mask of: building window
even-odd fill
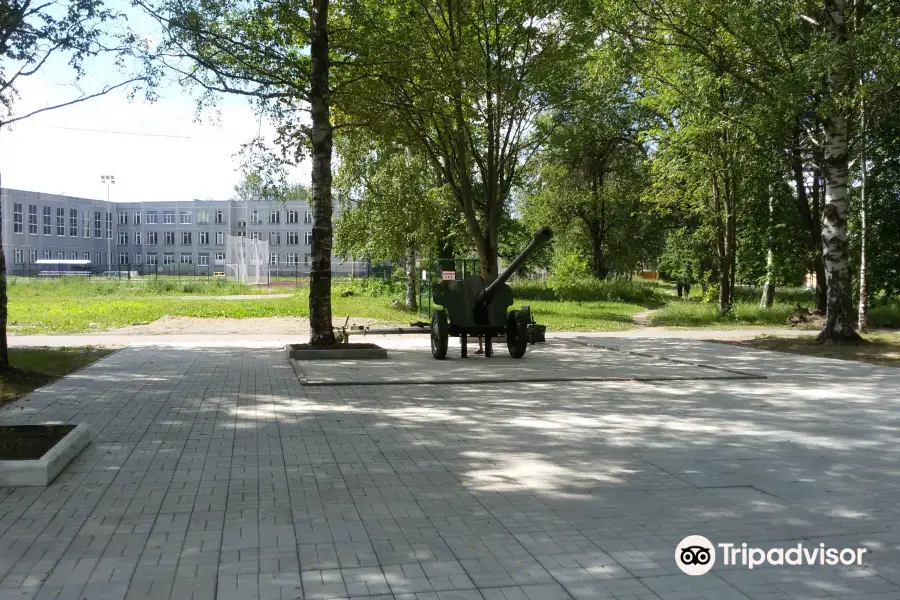
[[[94,215],[94,238],[102,238],[101,223],[101,212],[95,210]]]
[[[278,232],[270,232],[270,244],[273,245],[280,245],[280,233]]]
[[[38,213],[36,205],[29,205],[29,228],[28,233],[32,235],[38,235]]]
[[[165,232],[165,236],[164,243],[167,245],[174,245],[175,243],[175,232],[169,231]]]
[[[182,253],[180,257],[181,261],[181,264],[192,264],[193,262],[192,258],[192,254],[184,253]]]
[[[128,243],[128,236],[126,232],[119,232],[118,237],[118,244],[121,245],[127,245]]]
[[[51,251],[47,250],[45,250],[44,253],[44,259],[46,260],[50,260],[51,258]]]
[[[35,263],[37,259],[37,250],[30,250],[29,255],[29,259],[31,263]]]
[[[305,245],[310,246],[312,245],[312,231],[309,231],[305,232]]]
[[[90,252],[83,252],[83,260],[88,261],[90,260]]]
[[[158,232],[146,232],[146,243],[149,245],[158,245]]]
[[[71,251],[70,254],[72,260],[76,260],[77,258],[77,252],[75,251]]]
[[[158,263],[158,255],[155,253],[148,253],[147,256],[147,264],[150,265],[157,265]]]
[[[269,260],[269,264],[274,266],[278,264],[278,257],[277,253],[270,253]]]
[[[215,253],[215,264],[218,265],[224,265],[225,257],[225,253],[223,252],[219,252]]]
[[[158,213],[156,212],[147,212],[145,216],[146,216],[146,224],[158,224]]]
[[[197,224],[209,224],[209,211],[205,210],[197,210]]]
[[[183,231],[181,233],[181,244],[184,245],[191,245],[192,241],[192,236],[191,232]]]
[[[299,245],[299,238],[300,240],[299,232],[293,231],[287,232],[287,245]]]
[[[95,258],[94,263],[98,265],[102,265],[103,263],[103,254],[100,252],[95,252]],[[98,229],[99,231],[99,226]]]
[[[119,265],[128,265],[128,253],[119,253]]]
[[[199,254],[198,257],[198,266],[209,266],[209,255],[205,254]]]
[[[246,227],[246,220],[242,219],[238,219],[237,222],[237,227]]]
[[[112,227],[113,229],[112,213],[108,212],[105,213],[106,219],[106,239],[112,239]]]
[[[297,224],[299,221],[299,211],[295,210],[287,210],[287,224]]]
[[[127,212],[121,210],[118,214],[118,223],[121,225],[126,225],[128,222],[127,216]]]
[[[256,210],[252,210],[250,216],[250,223],[253,224],[260,224],[259,211]]]
[[[224,243],[224,232],[216,232],[216,238],[215,236],[216,244],[219,245],[223,245]]]
[[[141,253],[135,253],[134,256],[134,261],[132,264],[138,265],[141,264],[142,257]]]
[[[192,224],[192,213],[189,211],[180,211],[180,224]]]
[[[221,210],[217,210],[215,214],[215,223],[217,224],[221,224],[225,223],[224,216],[224,212]]]
[[[238,231],[240,232],[236,232],[236,237],[246,237],[246,232],[244,231]]]
[[[134,233],[134,241],[135,245],[142,245],[142,236],[140,231]],[[138,263],[141,261],[135,261]]]
[[[65,209],[61,207],[58,207],[56,213],[57,211],[57,236],[66,236],[66,230]]]
[[[52,223],[51,208],[44,206],[43,209],[43,235],[52,235]]]
[[[280,224],[280,210],[274,210],[269,212],[269,224]]]
[[[133,224],[136,225],[140,225],[141,223],[141,212],[139,211],[133,211]]]
[[[163,257],[163,264],[166,265],[170,265],[175,263],[175,255],[172,253],[165,253]]]
[[[255,231],[251,233],[251,239],[257,241],[260,239],[260,233],[256,231]]]
[[[89,211],[84,211],[82,215],[82,219],[83,237],[88,239],[90,236],[90,216]]]
[[[15,203],[13,212],[14,220],[14,233],[18,233],[20,234],[24,232],[23,211],[23,205],[20,203]]]
[[[64,251],[58,249],[56,259],[59,260],[64,260],[65,258]]]
[[[23,259],[23,254],[24,254],[22,249],[15,249],[14,252],[14,263],[17,264],[21,264],[24,262]]]
[[[306,254],[304,256],[304,264],[305,266],[309,266],[309,256],[310,255]]]
[[[289,252],[286,256],[287,260],[287,265],[290,266],[296,266],[298,263],[298,254],[293,252]]]
[[[199,232],[199,238],[198,243],[201,245],[208,245],[209,243],[209,232]]]
[[[174,211],[163,211],[163,224],[175,224],[175,215]]]
[[[70,237],[78,237],[78,213],[77,209],[69,209],[69,227],[70,231],[69,233]]]
[[[304,219],[304,223],[307,224],[312,224],[313,220],[312,217],[312,213],[308,210],[305,211]]]

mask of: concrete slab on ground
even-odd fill
[[[547,343],[530,346],[524,358],[518,359],[510,357],[505,346],[496,345],[493,357],[476,356],[471,348],[467,359],[460,358],[458,340],[452,340],[446,360],[433,359],[428,340],[408,338],[403,344],[387,342],[390,347],[388,358],[363,361],[343,360],[308,360],[295,362],[294,367],[302,383],[308,386],[426,384],[558,382],[597,381],[648,381],[759,378],[763,375],[742,373],[717,366],[718,360],[703,364],[659,357],[640,356],[621,351],[615,347],[602,348],[591,345],[589,338],[551,340]]]
[[[495,384],[302,386],[280,349],[152,346],[125,348],[0,410],[2,423],[87,422],[94,442],[47,488],[0,488],[0,598],[239,600],[358,598],[390,600],[511,599],[718,600],[898,600],[900,592],[900,370],[823,360],[817,369],[803,357],[697,342],[654,346],[636,339],[622,349],[767,370],[768,379],[728,379]],[[693,578],[678,571],[674,559],[676,543],[692,533],[720,543],[763,547],[863,547],[869,550],[860,566],[747,567],[716,564],[709,574]],[[558,345],[545,350],[563,356],[587,350]],[[434,365],[426,350],[412,365]],[[630,356],[591,349],[599,356]]]

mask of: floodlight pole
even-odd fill
[[[111,270],[111,244],[113,224],[113,215],[111,211],[110,194],[110,186],[115,184],[115,176],[111,175],[101,175],[101,181],[107,188],[107,219],[103,226],[106,231],[107,243],[107,270]],[[108,222],[108,230],[106,226]]]

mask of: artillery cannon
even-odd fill
[[[527,307],[507,313],[507,308],[513,304],[513,294],[506,282],[523,262],[539,247],[552,239],[552,231],[548,228],[543,228],[536,232],[533,239],[520,255],[496,279],[488,280],[476,275],[460,280],[437,282],[433,289],[433,301],[445,309],[433,312],[431,324],[431,346],[433,357],[440,360],[446,357],[450,335],[461,338],[461,357],[467,358],[467,336],[484,336],[485,357],[492,356],[492,336],[505,335],[508,349],[512,358],[521,358],[525,354],[529,340],[528,328],[531,321],[530,311]]]

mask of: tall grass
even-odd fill
[[[518,280],[510,283],[516,300],[568,301],[575,302],[613,302],[651,305],[661,302],[661,297],[658,286],[642,282],[634,282],[626,280],[601,280],[590,278],[552,278],[545,280]]]
[[[741,301],[734,304],[732,313],[724,317],[719,315],[718,308],[715,304],[692,301],[675,302],[670,303],[660,310],[652,314],[651,319],[652,324],[656,326],[684,327],[735,326],[771,326],[782,327],[787,326],[787,320],[796,308],[795,304],[780,302],[773,304],[772,308],[764,309],[759,308],[758,302],[745,302]]]
[[[103,297],[128,297],[174,295],[206,295],[213,296],[269,293],[269,289],[251,286],[221,279],[159,277],[136,281],[121,281],[113,279],[72,277],[42,279],[34,278],[11,278],[9,282],[9,294],[18,298],[31,297],[78,298]]]

